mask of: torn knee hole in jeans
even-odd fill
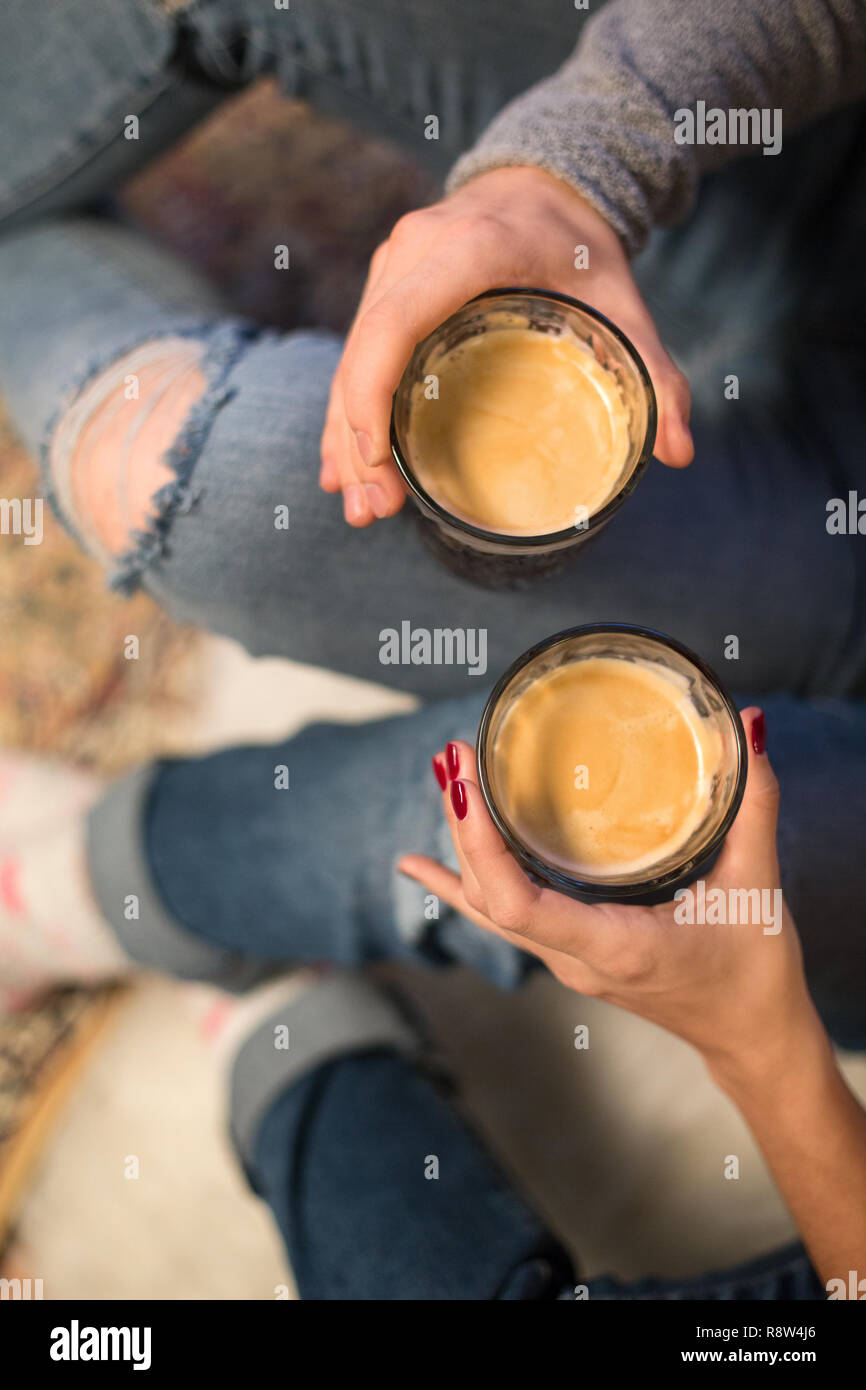
[[[191,485],[192,471],[218,409],[232,396],[224,382],[247,334],[232,328],[209,335],[175,334],[141,343],[91,374],[55,420],[47,447],[47,481],[57,509],[85,549],[111,571],[112,586],[131,593],[144,569],[163,553],[172,519],[179,512],[189,510],[196,497]]]
[[[164,457],[181,430],[190,410],[203,394],[207,384],[200,365],[205,349],[199,341],[179,338],[149,342],[124,355],[91,379],[56,422],[49,450],[49,464],[54,491],[62,514],[72,524],[85,548],[107,566],[129,550],[136,534],[145,531],[152,516],[152,499],[174,476]]]

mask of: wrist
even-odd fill
[[[785,1105],[789,1097],[812,1085],[821,1086],[836,1069],[832,1046],[811,999],[807,996],[791,1015],[779,1017],[761,1039],[733,1049],[705,1051],[702,1055],[712,1080],[741,1110],[748,1111],[757,1107]]]
[[[562,216],[590,224],[596,235],[609,239],[618,250],[622,249],[621,239],[611,223],[579,189],[554,173],[535,165],[509,165],[483,170],[475,174],[451,193],[450,198],[465,196],[469,198],[483,197],[487,201],[510,201],[517,199],[536,209],[548,206]]]

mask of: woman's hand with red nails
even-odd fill
[[[415,345],[474,295],[499,286],[537,287],[566,293],[602,311],[629,337],[647,366],[658,400],[657,458],[673,467],[683,467],[692,460],[688,384],[665,351],[635,283],[620,239],[600,214],[570,186],[538,168],[518,167],[493,170],[478,176],[438,203],[404,216],[372,257],[369,276],[333,382],[321,445],[320,485],[326,492],[342,492],[346,521],[360,528],[400,510],[406,493],[390,452],[391,400]],[[575,249],[588,247],[588,267],[575,269]]]
[[[530,880],[506,847],[489,814],[478,784],[473,748],[463,741],[454,745],[460,772],[442,791],[443,807],[457,852],[459,875],[423,855],[409,854],[400,861],[400,869],[478,924],[539,957],[563,983],[583,994],[597,996],[640,1015],[694,1044],[719,1076],[750,1063],[769,1068],[782,1061],[795,1032],[819,1026],[804,979],[799,939],[781,892],[776,843],[778,784],[764,751],[751,755],[743,802],[720,855],[705,882],[706,895],[721,888],[726,906],[723,922],[688,922],[681,901],[650,907],[609,904],[586,905]],[[751,748],[761,748],[763,714],[755,708],[742,712]],[[742,892],[751,893],[749,914],[744,913]],[[749,915],[746,924],[734,923],[733,918]]]

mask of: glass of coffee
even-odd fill
[[[478,781],[492,817],[516,859],[538,880],[578,899],[652,903],[666,900],[712,865],[740,805],[747,772],[747,743],[738,710],[712,671],[689,648],[658,632],[626,624],[590,624],[554,635],[519,657],[497,683],[482,714],[477,743]]]
[[[394,396],[391,423],[391,450],[413,499],[426,541],[452,569],[479,582],[502,587],[560,569],[566,556],[600,530],[634,490],[653,450],[656,426],[656,402],[647,370],[634,347],[617,327],[597,311],[562,294],[534,289],[494,289],[471,300],[417,345]]]

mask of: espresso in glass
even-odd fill
[[[737,710],[709,668],[674,639],[640,628],[614,624],[586,626],[555,636],[523,656],[498,683],[482,717],[478,749],[479,779],[487,804],[513,852],[536,877],[578,897],[659,902],[696,876],[718,851],[741,799],[747,764],[746,742]]]
[[[657,409],[645,367],[624,335],[596,311],[562,295],[533,290],[493,290],[464,306],[416,348],[395,396],[392,417],[392,450],[437,552],[463,573],[494,584],[559,569],[564,556],[602,528],[634,488],[652,451]]]

